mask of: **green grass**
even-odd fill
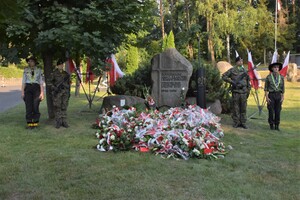
[[[22,78],[23,73],[23,69],[20,69],[13,65],[11,65],[7,67],[0,66],[0,77],[9,78]]]
[[[41,124],[38,130],[25,130],[24,108],[23,104],[0,114],[0,199],[160,199],[300,199],[299,192],[300,178],[299,169],[299,137],[298,128],[299,124],[300,92],[300,83],[287,83],[286,96],[283,106],[281,128],[280,132],[269,130],[266,117],[262,115],[248,121],[249,130],[231,128],[232,121],[229,115],[221,115],[222,126],[225,132],[224,143],[234,148],[224,159],[216,160],[205,160],[191,159],[187,161],[162,158],[149,153],[131,152],[106,153],[98,152],[95,148],[98,141],[91,126],[97,116],[97,112],[88,112],[87,103],[83,94],[78,98],[72,96],[68,113],[70,128],[54,129],[54,122],[47,119],[46,102],[41,103]],[[249,100],[248,113],[253,113],[257,109],[251,96]],[[101,101],[96,101],[92,110],[100,109]],[[266,107],[263,112],[267,113]]]

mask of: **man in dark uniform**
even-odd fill
[[[236,59],[236,66],[230,69],[223,74],[222,79],[226,82],[230,83],[232,85],[231,89],[232,93],[232,104],[233,108],[232,113],[232,118],[234,123],[233,126],[234,128],[241,127],[245,129],[247,129],[246,123],[247,119],[246,113],[247,105],[247,99],[249,95],[251,88],[250,82],[250,78],[246,70],[243,66],[243,60],[239,55]]]
[[[282,103],[284,99],[284,94],[285,90],[284,85],[284,78],[279,72],[282,68],[282,64],[280,63],[274,63],[269,65],[269,69],[271,73],[266,77],[264,90],[267,103],[268,113],[269,113],[268,117],[268,121],[271,130],[274,130],[274,124],[275,126],[275,130],[281,130],[279,129],[280,119],[280,114],[282,106]]]
[[[30,129],[36,128],[38,125],[40,117],[39,107],[40,101],[42,101],[44,97],[44,93],[43,80],[42,70],[36,66],[38,63],[36,59],[37,58],[31,57],[26,59],[27,63],[28,63],[29,67],[25,68],[24,71],[23,75],[21,93],[22,91],[22,97],[25,102],[26,108],[26,114],[27,128]]]
[[[55,128],[59,128],[62,126],[66,128],[70,127],[69,126],[66,120],[67,114],[67,110],[70,94],[70,75],[63,69],[64,65],[64,61],[60,58],[57,62],[57,66],[56,68],[51,75],[51,84],[52,94],[54,109],[56,123]]]

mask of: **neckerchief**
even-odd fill
[[[273,74],[272,72],[271,77],[276,89],[277,90],[280,84],[281,78],[280,80],[280,76],[278,73],[278,76],[276,80],[275,81],[276,76],[275,79]]]
[[[30,78],[30,82],[33,83],[35,79],[36,76],[35,67],[33,68],[34,69],[30,68],[31,72],[31,76],[28,78]]]

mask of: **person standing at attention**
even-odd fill
[[[64,61],[60,58],[57,62],[57,66],[56,68],[51,75],[51,85],[54,110],[56,123],[55,128],[59,128],[62,126],[66,128],[70,127],[69,126],[66,120],[67,116],[67,109],[70,96],[70,75],[63,69],[64,67]]]
[[[273,63],[269,65],[269,70],[271,73],[266,77],[264,90],[267,103],[268,113],[268,121],[271,130],[275,130],[274,129],[279,131],[280,118],[280,114],[282,106],[282,103],[284,99],[284,94],[285,90],[284,83],[284,78],[279,72],[282,68],[282,64],[280,63]]]
[[[21,90],[22,98],[25,102],[26,110],[26,115],[27,127],[28,129],[32,129],[38,127],[39,123],[40,115],[39,108],[40,100],[41,102],[44,98],[44,90],[43,83],[42,70],[36,66],[38,63],[35,57],[30,57],[26,59],[26,60],[29,66],[26,68],[24,70],[22,82],[22,86]]]
[[[250,78],[247,72],[247,71],[243,66],[243,59],[239,56],[237,57],[236,58],[236,66],[231,68],[223,74],[222,79],[226,82],[231,84],[232,100],[232,111],[233,127],[236,128],[241,127],[245,129],[247,129],[246,123],[247,119],[246,113],[247,105],[247,100],[250,93],[251,87],[250,82]]]

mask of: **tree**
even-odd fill
[[[163,40],[162,51],[164,51],[169,48],[175,48],[174,36],[173,31],[169,31],[171,32],[166,36],[165,36]]]
[[[7,35],[6,42],[7,48],[17,48],[19,57],[25,57],[24,55],[32,54],[42,58],[44,65],[44,70],[47,88],[49,76],[53,68],[53,59],[63,57],[67,51],[75,59],[78,65],[80,59],[84,54],[92,59],[95,73],[100,73],[99,63],[103,62],[107,56],[115,52],[117,47],[126,39],[126,34],[135,33],[141,28],[148,16],[148,6],[152,5],[154,1],[132,0],[123,0],[121,1],[107,0],[69,1],[57,0],[59,1],[37,0],[33,0],[27,3],[22,14],[22,19],[23,24],[16,26],[12,24],[6,24],[6,30]],[[47,90],[47,101],[49,118],[54,118],[50,95]]]

